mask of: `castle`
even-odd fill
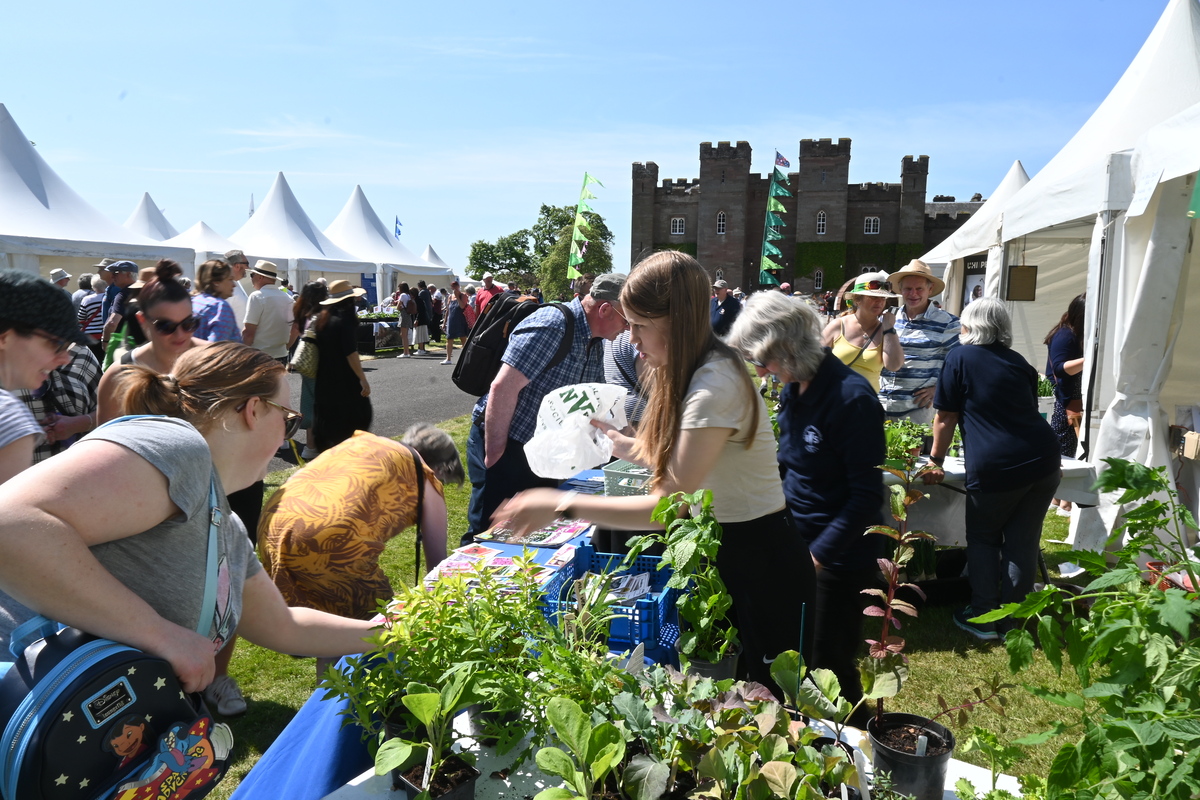
[[[926,203],[929,156],[902,157],[900,182],[849,184],[850,139],[801,139],[797,172],[788,173],[790,197],[778,197],[786,208],[784,240],[775,242],[783,252],[775,278],[805,292],[837,290],[845,280],[861,272],[898,269],[945,239],[967,220],[983,202],[956,203],[940,196]],[[631,265],[654,250],[675,249],[694,255],[712,274],[748,292],[758,288],[765,211],[771,175],[750,174],[751,148],[747,141],[700,143],[700,178],[659,181],[656,162],[632,164]]]

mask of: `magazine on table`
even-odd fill
[[[515,530],[501,526],[495,526],[476,536],[477,540],[501,544],[521,545],[531,547],[557,547],[588,531],[593,527],[592,523],[581,520],[557,520],[545,527],[519,535]]]

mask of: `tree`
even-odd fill
[[[468,259],[467,272],[472,279],[478,280],[486,273],[491,272],[499,284],[514,282],[522,286],[528,286],[535,280],[538,262],[534,258],[529,244],[530,230],[523,229],[499,238],[494,243],[481,240],[472,243]]]

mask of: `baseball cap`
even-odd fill
[[[722,279],[723,280],[718,280],[713,283],[713,288],[728,288],[728,282]]]
[[[590,290],[590,295],[597,299],[612,302],[619,302],[621,291],[628,276],[624,273],[608,273],[595,277]]]
[[[57,286],[42,278],[19,270],[0,270],[0,320],[40,330],[60,339],[81,344],[90,344],[94,341],[80,330],[71,298]]]
[[[105,270],[112,273],[123,272],[130,272],[134,273],[138,272],[139,268],[134,262],[125,260],[113,262],[106,266]]]

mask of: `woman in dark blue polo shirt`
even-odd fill
[[[1058,438],[1037,410],[1037,371],[1019,354],[1011,350],[1011,321],[1004,304],[993,298],[982,298],[970,304],[962,315],[961,345],[946,357],[933,402],[936,412],[931,460],[940,468],[956,427],[961,425],[967,477],[966,530],[968,568],[972,595],[971,606],[954,613],[955,624],[980,640],[994,640],[1000,637],[994,623],[971,623],[969,619],[1010,602],[1020,602],[1033,588],[1043,518],[1061,478]],[[945,474],[939,468],[925,474],[925,483],[941,483]]]
[[[788,511],[808,546],[816,572],[815,605],[805,617],[813,632],[811,667],[830,669],[838,676],[842,695],[853,704],[862,696],[856,654],[862,642],[863,590],[873,584],[882,536],[864,534],[869,526],[880,524],[884,495],[881,465],[885,458],[884,413],[873,386],[821,345],[819,317],[806,303],[776,292],[753,294],[725,340],[753,364],[760,378],[770,372],[785,383],[777,419],[779,430],[778,460]],[[851,724],[865,725],[866,707],[851,719]]]

